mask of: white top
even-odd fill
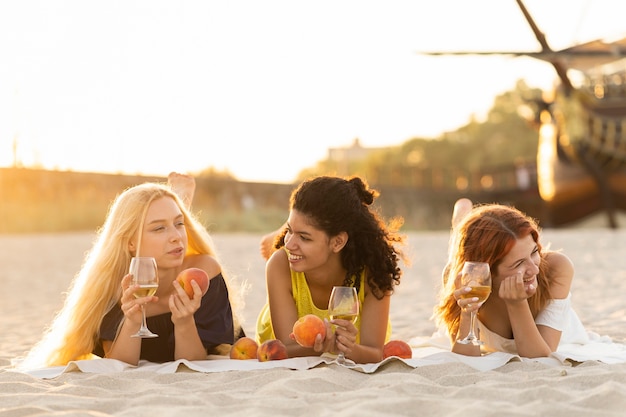
[[[552,299],[535,320],[536,324],[548,326],[563,332],[557,350],[549,356],[557,359],[562,363],[574,361],[581,362],[592,360],[608,363],[626,363],[626,344],[614,343],[609,336],[601,336],[594,332],[585,330],[579,318],[571,306],[571,294],[565,299]],[[493,353],[498,352],[510,355],[518,355],[514,340],[504,338],[489,330],[478,319],[479,337],[485,343],[481,348],[486,353]],[[411,339],[411,344],[414,348],[414,357],[423,357],[424,353],[419,352],[416,347],[422,348],[423,352],[430,353],[441,350],[446,351],[451,350],[450,338],[445,327],[441,327],[429,338],[418,337]],[[484,355],[484,359],[493,355]]]
[[[542,325],[553,328],[562,332],[559,346],[565,344],[585,344],[589,342],[589,336],[578,316],[571,306],[571,292],[566,299],[554,299],[550,300],[546,307],[538,315],[535,321],[536,325]],[[491,331],[477,319],[480,340],[484,342],[482,350],[486,352],[493,352],[497,351],[517,354],[517,348],[514,340],[505,338]]]

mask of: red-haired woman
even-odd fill
[[[434,311],[434,317],[440,329],[444,328],[450,337],[453,352],[473,356],[481,355],[481,345],[457,343],[469,332],[471,311],[478,311],[476,323],[483,346],[482,352],[501,351],[531,358],[548,356],[555,351],[561,342],[586,342],[588,335],[571,306],[570,293],[574,272],[570,259],[560,252],[544,250],[540,244],[538,227],[534,220],[512,207],[494,204],[473,206],[466,198],[458,201],[453,218],[453,232],[450,242],[449,264],[445,268],[439,302]],[[478,303],[476,298],[460,298],[470,289],[460,285],[460,272],[465,261],[489,262],[492,276],[492,293],[484,303]]]

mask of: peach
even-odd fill
[[[287,350],[283,342],[277,339],[273,339],[263,342],[258,348],[257,353],[257,357],[258,361],[262,362],[274,360],[280,360],[288,358]]]
[[[383,348],[383,359],[392,356],[394,356],[405,359],[412,359],[412,349],[409,344],[401,340],[391,340],[385,344]]]
[[[230,351],[229,355],[231,359],[245,360],[248,359],[256,359],[258,346],[257,342],[253,339],[249,337],[241,337],[232,345]]]
[[[194,297],[193,288],[190,281],[194,280],[199,285],[203,295],[207,292],[209,285],[209,278],[207,273],[203,269],[197,268],[188,268],[181,271],[178,275],[176,279],[187,294],[191,300]]]
[[[301,317],[295,322],[292,330],[296,342],[303,347],[313,347],[315,342],[316,336],[321,333],[322,337],[322,341],[325,337],[326,333],[326,327],[323,320],[317,316],[312,314],[308,314]]]

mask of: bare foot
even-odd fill
[[[178,173],[176,172],[171,172],[168,176],[168,183],[172,189],[179,197],[182,200],[188,210],[190,208],[195,192],[196,183],[195,182],[195,178],[191,175]]]
[[[455,253],[457,249],[457,227],[461,222],[471,211],[473,207],[472,201],[466,198],[460,198],[455,203],[451,220],[452,226],[448,247],[448,261],[442,273],[444,287],[449,278],[450,268],[452,264]]]
[[[260,243],[260,252],[262,256],[267,261],[275,249],[274,246],[274,241],[276,237],[281,230],[279,229],[266,234],[262,237]]]
[[[459,225],[459,224],[471,211],[473,206],[472,201],[466,198],[462,198],[457,200],[455,204],[451,221],[453,230]]]

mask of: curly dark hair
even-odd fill
[[[359,177],[346,178],[327,176],[319,176],[301,183],[293,192],[290,199],[290,208],[308,216],[313,225],[332,237],[344,231],[349,235],[348,242],[341,252],[342,265],[348,270],[343,285],[354,286],[356,277],[365,269],[367,281],[377,299],[381,299],[385,294],[392,293],[395,285],[400,283],[402,271],[398,264],[400,260],[406,261],[404,254],[394,245],[404,243],[406,237],[397,233],[404,220],[400,217],[393,218],[387,226],[379,213],[370,207],[379,193],[371,188]],[[277,238],[275,242],[276,249],[284,246],[285,229]]]

